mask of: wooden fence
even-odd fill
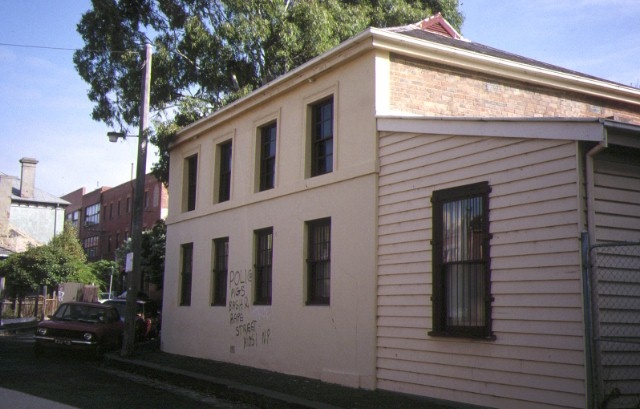
[[[49,298],[45,299],[42,295],[38,296],[29,296],[21,300],[17,299],[8,299],[2,300],[1,313],[2,321],[8,321],[34,317],[38,320],[42,320],[45,317],[54,313],[58,305],[58,300],[55,298]]]

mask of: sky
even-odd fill
[[[101,186],[115,186],[130,180],[137,155],[137,138],[131,138],[114,144],[107,141],[106,133],[112,129],[91,119],[92,104],[87,97],[88,86],[77,73],[72,61],[73,49],[81,48],[83,43],[75,28],[82,14],[91,8],[91,0],[0,0],[0,155],[0,172],[19,177],[21,157],[37,158],[36,187],[56,196],[61,196],[83,187],[89,192]],[[475,42],[626,85],[640,86],[640,0],[508,0],[462,0],[461,10],[466,18],[461,31],[464,37]],[[157,159],[157,151],[150,147],[147,162],[148,169]]]

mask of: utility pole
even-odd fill
[[[146,170],[146,163],[148,138],[147,131],[149,120],[150,91],[151,75],[152,48],[149,43],[145,45],[145,60],[141,91],[140,114],[136,178],[134,196],[134,207],[132,229],[133,267],[128,279],[125,314],[125,329],[121,355],[125,357],[133,355],[134,350],[137,308],[137,298],[140,286],[141,268],[141,250],[143,215],[143,205]]]

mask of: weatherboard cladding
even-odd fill
[[[578,203],[577,144],[571,141],[385,133],[380,138],[379,214],[378,353],[378,387],[494,407],[538,408],[555,405],[578,408],[584,407],[584,374],[580,275],[577,235],[579,230]],[[434,190],[488,180],[492,188],[490,206],[491,252],[494,342],[434,338],[426,335],[431,328],[431,195]]]
[[[601,153],[595,157],[595,193],[596,227],[596,242],[623,241],[636,241],[640,240],[640,194],[640,149],[621,148],[616,150],[615,154],[611,154],[612,149]]]
[[[581,197],[580,148],[577,130],[574,140],[552,140],[556,135],[532,139],[424,134],[409,131],[401,133],[390,129],[380,135],[378,282],[378,388],[502,408],[585,407],[586,401],[581,284],[578,239],[582,226],[580,203]],[[491,266],[492,319],[496,340],[491,342],[428,337],[427,333],[432,329],[431,302],[431,195],[434,190],[488,180],[493,190],[490,196]],[[390,112],[429,117],[520,118],[612,118],[624,122],[640,123],[640,114],[634,105],[436,64],[391,53],[390,70]],[[638,223],[626,216],[640,214],[640,210],[632,202],[640,188],[618,194],[623,186],[637,186],[638,168],[624,164],[596,156],[596,194],[600,194],[598,221],[599,235],[619,235]],[[569,74],[574,72],[494,50],[483,46],[419,31],[416,37]],[[611,198],[621,196],[622,203],[611,203]],[[615,216],[606,209],[619,209]]]

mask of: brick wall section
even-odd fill
[[[538,86],[491,76],[428,63],[395,55],[391,55],[391,110],[398,112],[435,116],[488,117],[612,117],[619,121],[640,124],[640,109],[631,105]]]
[[[115,256],[115,251],[131,234],[131,226],[133,207],[133,187],[134,181],[129,181],[114,187],[101,187],[91,192],[85,194],[85,189],[81,188],[62,197],[72,203],[66,208],[65,219],[73,211],[80,210],[81,216],[79,223],[79,236],[81,243],[85,243],[86,239],[97,237],[97,247],[94,254],[89,256],[89,261],[106,260],[113,260]],[[152,174],[147,174],[145,178],[145,201],[142,226],[144,230],[152,228],[156,221],[165,217],[168,206],[168,191]],[[98,225],[85,226],[85,216],[86,208],[95,204],[100,204],[100,216]]]
[[[133,209],[134,181],[130,181],[104,191],[101,201],[102,206],[101,213],[101,229],[103,233],[100,244],[99,258],[113,260],[115,256],[116,249],[131,235],[132,215]],[[153,227],[157,220],[163,218],[163,211],[168,205],[168,198],[167,189],[151,174],[147,174],[145,178],[145,194],[143,204],[143,214],[142,229],[147,230]]]

